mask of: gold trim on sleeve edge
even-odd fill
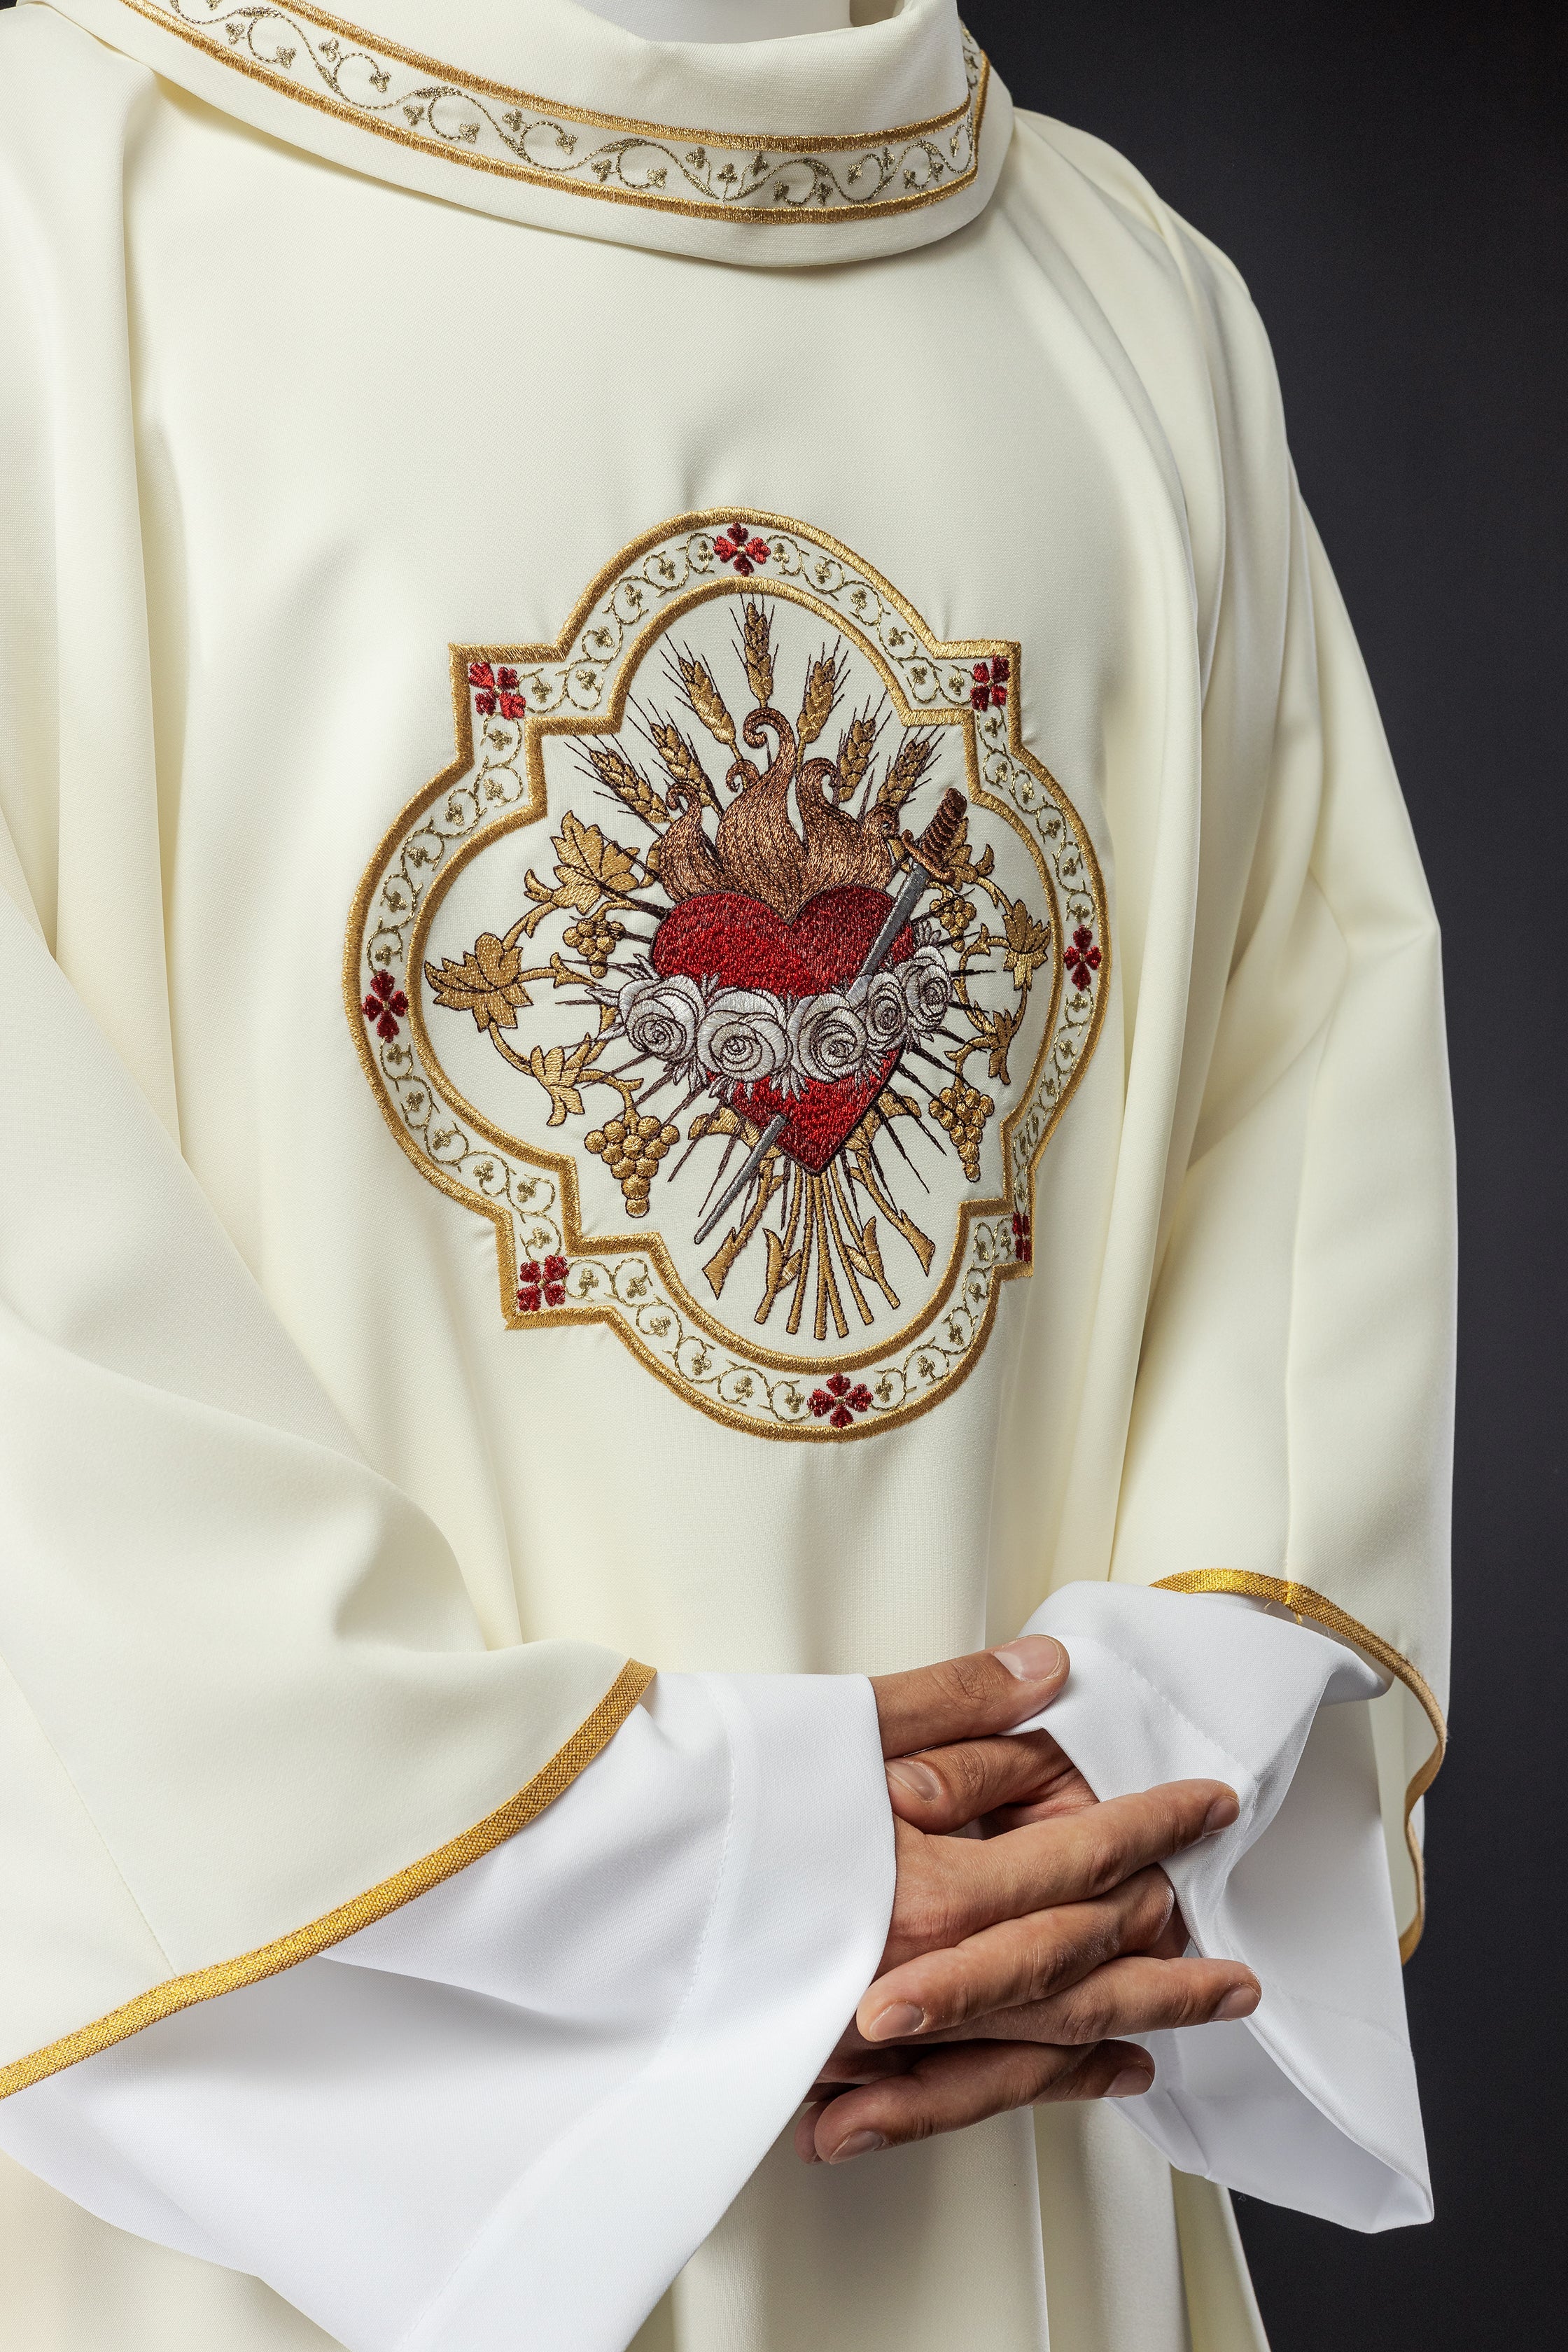
[[[1416,1913],[1399,1938],[1400,1958],[1407,1962],[1421,1939],[1426,1916],[1424,1858],[1413,1827],[1413,1809],[1435,1780],[1444,1759],[1447,1740],[1447,1722],[1438,1701],[1418,1668],[1382,1637],[1309,1586],[1246,1571],[1207,1570],[1184,1572],[1157,1580],[1152,1589],[1190,1593],[1226,1593],[1279,1603],[1299,1617],[1309,1618],[1365,1654],[1405,1685],[1427,1715],[1435,1734],[1436,1747],[1407,1785],[1405,1802],[1405,1834],[1415,1878]]]
[[[102,2051],[172,2014],[283,1971],[328,1948],[439,1885],[523,1829],[551,1803],[606,1746],[655,1678],[655,1670],[632,1659],[575,1731],[521,1790],[456,1837],[321,1916],[247,1953],[164,1980],[90,2022],[0,2069],[0,2099]]]

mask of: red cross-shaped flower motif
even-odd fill
[[[1015,1257],[1017,1263],[1026,1265],[1033,1264],[1031,1221],[1028,1216],[1016,1213],[1012,1217]]]
[[[363,1001],[363,1013],[383,1039],[390,1042],[399,1035],[399,1018],[408,1013],[408,1000],[404,991],[398,988],[390,973],[382,969],[373,975],[370,991]]]
[[[815,1417],[828,1420],[830,1426],[839,1429],[850,1426],[854,1416],[868,1411],[873,1402],[870,1391],[863,1382],[853,1385],[846,1375],[839,1373],[832,1376],[824,1386],[816,1390],[808,1399],[809,1408]]]
[[[995,656],[988,662],[978,662],[972,667],[971,705],[977,711],[1004,707],[1007,703],[1010,675],[1010,660],[1004,656]]]
[[[1066,952],[1065,961],[1068,974],[1077,989],[1085,990],[1090,986],[1092,976],[1100,967],[1102,960],[1100,949],[1094,943],[1092,932],[1080,925],[1076,930]]]
[[[476,709],[483,716],[498,714],[507,719],[521,719],[526,713],[526,698],[518,691],[519,678],[515,668],[504,666],[498,670],[486,661],[474,661],[468,665],[468,682],[475,690]]]
[[[525,1313],[537,1313],[542,1307],[553,1307],[563,1305],[566,1297],[564,1284],[568,1270],[568,1261],[563,1255],[551,1255],[542,1262],[531,1260],[524,1262],[520,1266],[519,1307]]]
[[[715,552],[722,562],[731,564],[740,576],[750,577],[756,568],[770,560],[771,549],[761,537],[751,534],[745,521],[736,520],[729,525],[727,531],[716,535],[713,544]]]

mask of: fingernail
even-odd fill
[[[1204,1824],[1204,1834],[1210,1834],[1232,1824],[1238,1816],[1239,1807],[1235,1793],[1227,1790],[1215,1800],[1206,1813]]]
[[[921,2008],[906,2003],[890,2005],[871,2021],[863,2030],[868,2040],[877,2042],[899,2038],[919,2032],[925,2022],[925,2013]]]
[[[924,1801],[931,1802],[941,1799],[944,1792],[941,1779],[930,1767],[907,1758],[887,1765],[887,1775],[911,1795]]]
[[[1065,1661],[1063,1647],[1050,1636],[1022,1636],[994,1650],[992,1654],[1009,1674],[1023,1682],[1041,1682],[1058,1674]]]
[[[1149,2088],[1153,2078],[1151,2074],[1139,2069],[1130,2067],[1123,2070],[1113,2078],[1106,2095],[1112,2099],[1131,2097],[1142,2095]]]
[[[829,2164],[837,2164],[885,2147],[887,2144],[885,2137],[879,2133],[865,2129],[850,2134],[826,2159]]]
[[[1258,2005],[1260,1996],[1258,1989],[1251,1987],[1237,1987],[1224,1996],[1214,2011],[1214,2020],[1226,2021],[1245,2017],[1252,2013]]]

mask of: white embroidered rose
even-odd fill
[[[909,1023],[903,989],[896,971],[879,971],[867,980],[856,981],[849,993],[861,1014],[872,1053],[881,1055],[901,1045],[908,1032]]]
[[[932,947],[921,947],[897,971],[910,1029],[918,1036],[927,1036],[941,1028],[952,997],[952,981],[940,951]]]
[[[692,1059],[705,1007],[702,992],[694,982],[682,974],[664,978],[656,974],[631,979],[620,989],[616,1002],[620,1025],[636,1050],[674,1066],[684,1066]]]
[[[859,1011],[841,993],[831,992],[801,1001],[789,1016],[788,1030],[793,1072],[804,1080],[831,1082],[858,1075],[874,1056],[868,1055],[866,1026]]]
[[[790,1051],[782,1003],[769,993],[737,988],[721,989],[710,1001],[697,1034],[696,1052],[702,1068],[727,1083],[745,1086],[768,1077],[784,1067]]]

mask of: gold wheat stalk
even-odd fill
[[[878,804],[898,811],[904,805],[935,755],[936,744],[934,736],[928,734],[906,734],[878,794]]]
[[[677,665],[685,695],[696,717],[716,740],[727,747],[735,746],[736,728],[718,687],[706,665],[691,656],[677,656]]]
[[[858,790],[864,780],[874,747],[878,727],[868,711],[854,716],[840,740],[837,761],[842,794],[847,800]]]
[[[650,721],[648,731],[661,760],[674,782],[689,788],[710,805],[717,805],[717,797],[694,749],[672,722],[656,718]]]
[[[802,751],[822,734],[841,690],[840,664],[837,655],[825,655],[814,660],[809,667],[797,730],[798,746]]]
[[[764,607],[757,602],[748,600],[743,606],[742,648],[749,684],[759,706],[771,706],[773,688],[773,666],[769,617]]]
[[[642,773],[618,751],[607,745],[590,743],[584,746],[586,757],[598,779],[640,817],[652,825],[668,821],[670,809]]]

